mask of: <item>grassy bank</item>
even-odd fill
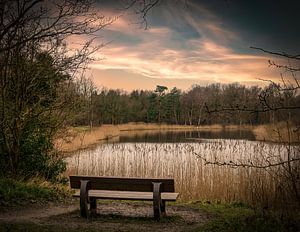
[[[196,209],[200,209],[209,214],[213,214],[213,220],[200,227],[197,231],[213,231],[217,232],[236,231],[250,232],[255,231],[259,232],[266,231],[278,231],[282,232],[289,231],[299,231],[300,227],[299,220],[300,222],[300,213],[293,212],[285,213],[278,211],[265,211],[261,209],[257,209],[255,210],[245,205],[241,204],[231,204],[191,203],[189,207]]]
[[[113,141],[115,139],[122,133],[126,132],[130,133],[131,132],[154,131],[161,130],[159,131],[178,130],[188,130],[211,131],[231,130],[235,130],[244,129],[251,130],[252,126],[241,126],[233,125],[223,126],[218,124],[201,126],[175,125],[144,123],[126,123],[128,124],[112,125],[104,125],[90,129],[89,127],[78,127],[70,128],[66,134],[64,138],[56,139],[56,146],[60,151],[65,152],[70,152],[75,151],[79,149],[83,149],[95,144],[102,142],[109,139]]]
[[[6,209],[13,206],[27,205],[33,203],[41,203],[51,201],[61,201],[71,196],[71,192],[68,187],[61,184],[54,184],[37,178],[25,181],[23,180],[17,180],[9,178],[0,178],[0,209]]]

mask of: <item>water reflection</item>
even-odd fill
[[[244,139],[254,141],[255,137],[252,131],[248,130],[226,130],[204,131],[191,131],[193,130],[185,131],[180,130],[176,131],[149,131],[128,131],[122,132],[117,142],[123,143],[130,142],[139,142],[158,143],[167,142],[171,143],[184,142],[200,142],[204,139]]]

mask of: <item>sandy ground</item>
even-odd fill
[[[144,202],[126,202],[122,201],[104,202],[98,203],[98,208],[96,216],[88,219],[80,218],[79,213],[79,202],[75,201],[68,204],[49,203],[45,205],[34,205],[24,208],[6,210],[6,212],[0,212],[0,224],[12,225],[21,224],[32,224],[41,226],[41,228],[59,228],[64,230],[93,231],[193,231],[211,219],[211,216],[199,210],[191,209],[190,207],[182,205],[173,205],[167,206],[167,215],[159,223],[153,219],[152,205]]]

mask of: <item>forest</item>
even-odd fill
[[[89,125],[118,124],[130,122],[161,123],[187,125],[209,125],[214,124],[231,125],[256,125],[274,123],[282,121],[289,120],[295,124],[299,124],[299,113],[300,97],[297,89],[271,82],[265,87],[252,86],[247,87],[238,83],[226,84],[212,84],[205,86],[193,85],[188,91],[183,91],[176,87],[169,89],[165,86],[157,85],[153,91],[141,90],[135,90],[129,93],[123,90],[103,89],[97,89],[91,80],[85,78],[81,78],[74,83],[73,92],[75,107],[78,111],[73,119],[68,122],[72,125]]]

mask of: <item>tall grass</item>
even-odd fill
[[[75,128],[70,128],[68,132],[66,133],[64,137],[58,138],[56,139],[55,144],[57,149],[63,152],[70,152],[89,147],[89,146],[100,143],[101,141],[103,142],[106,140],[110,139],[110,140],[115,138],[115,137],[119,136],[120,132],[118,128],[116,126],[110,125],[103,125],[103,126],[90,129],[85,127]]]
[[[246,162],[250,161],[254,164],[262,164],[273,161],[265,157],[273,157],[273,160],[286,156],[286,150],[283,145],[241,140],[206,140],[199,143],[130,143],[104,144],[92,149],[83,151],[79,151],[72,156],[66,159],[68,163],[68,174],[96,175],[105,176],[140,177],[168,177],[175,178],[176,189],[180,194],[180,199],[184,201],[193,200],[201,200],[231,202],[244,202],[256,206],[270,207],[279,204],[285,203],[289,195],[285,190],[282,182],[278,182],[275,175],[279,171],[277,167],[273,167],[267,170],[240,167],[236,168],[231,168],[227,166],[206,165],[202,159],[198,159],[195,154],[200,154],[211,160],[219,160],[241,162]]]
[[[295,125],[288,125],[287,127],[287,122],[278,122],[280,123],[264,125],[257,126],[253,129],[253,133],[255,134],[257,140],[263,141],[282,142],[298,143],[299,145],[300,137],[300,132]]]

